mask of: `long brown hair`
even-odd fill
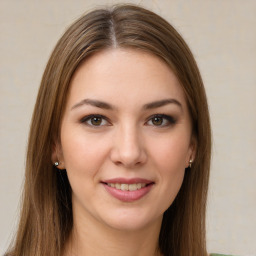
[[[170,255],[189,256],[206,256],[205,229],[205,215],[210,163],[211,135],[208,108],[204,87],[197,65],[189,48],[177,31],[166,21],[154,13],[138,6],[130,5],[118,5],[110,8],[94,10],[78,19],[64,34],[58,42],[49,60],[44,73],[38,95],[31,124],[27,153],[25,181],[23,196],[23,201],[18,231],[13,246],[7,255],[12,256],[47,256],[51,255],[60,256],[66,240],[72,228],[73,223],[71,197],[71,189],[65,171],[61,173],[53,166],[51,157],[55,142],[59,139],[60,124],[67,97],[71,79],[78,66],[89,56],[106,48],[133,48],[153,54],[164,60],[175,73],[185,93],[193,124],[193,130],[197,143],[196,157],[192,167],[186,170],[182,186],[174,202],[164,214],[159,240],[159,249],[166,256]]]

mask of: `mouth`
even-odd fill
[[[147,180],[143,179],[123,179],[117,178],[119,179],[114,179],[100,182],[104,185],[104,186],[107,192],[112,196],[121,201],[126,202],[130,202],[138,200],[143,197],[149,192],[150,192],[152,188],[155,183],[152,181]]]
[[[104,183],[110,187],[120,190],[125,191],[134,191],[145,187],[150,184],[142,183],[127,184],[125,183]]]

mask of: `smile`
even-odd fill
[[[141,183],[129,184],[121,183],[123,184],[117,183],[107,183],[108,186],[114,188],[119,189],[117,190],[128,191],[133,191],[138,190],[145,187],[146,185],[146,183]]]
[[[154,186],[155,182],[149,180],[138,178],[131,179],[119,178],[115,178],[117,179],[106,180],[101,182],[101,183],[105,188],[108,194],[117,199],[124,202],[132,202],[140,199],[147,195],[152,189]]]

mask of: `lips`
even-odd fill
[[[146,186],[146,183],[136,183],[132,184],[120,183],[107,183],[108,186],[114,188],[124,191],[134,191],[142,188]]]
[[[138,178],[129,179],[121,178],[114,178],[116,179],[105,180],[101,182],[109,194],[119,200],[125,202],[130,202],[138,200],[145,196],[152,188],[154,184],[154,182],[149,180]]]

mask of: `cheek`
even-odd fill
[[[186,156],[186,150],[180,145],[169,143],[165,143],[167,144],[163,145],[163,150],[161,155],[159,151],[159,155],[158,161],[159,169],[159,174],[164,185],[163,187],[168,190],[168,194],[170,194],[173,198],[172,194],[176,194],[178,191],[182,183],[184,175],[185,170]]]
[[[171,137],[164,138],[164,139],[153,142],[154,143],[154,147],[152,147],[151,155],[154,156],[155,162],[163,168],[160,169],[164,170],[169,173],[172,172],[183,170],[186,168],[188,155],[189,155],[189,139],[183,137],[177,136],[169,136]]]
[[[155,141],[155,145],[154,149],[151,153],[154,163],[158,175],[159,189],[159,194],[160,198],[158,200],[162,202],[163,212],[171,205],[178,193],[183,181],[185,172],[187,157],[189,153],[189,143],[188,136],[170,136],[162,140]]]
[[[65,167],[68,172],[81,172],[89,174],[93,174],[98,168],[104,160],[107,154],[107,145],[109,144],[104,139],[100,138],[95,139],[95,135],[89,135],[83,132],[71,132],[67,129],[63,129],[63,134],[61,143],[62,145],[63,161],[64,159]]]

